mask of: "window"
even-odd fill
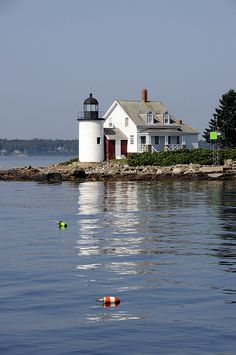
[[[98,111],[98,105],[92,104],[85,104],[84,107],[84,111]]]
[[[154,120],[154,116],[152,112],[151,111],[147,113],[147,124],[153,124]]]
[[[159,143],[160,141],[160,137],[159,136],[155,136],[155,145],[161,144]]]
[[[112,118],[110,116],[109,119],[109,128],[112,128],[113,126],[112,122]]]
[[[168,144],[171,144],[171,136],[168,136]]]
[[[125,117],[125,126],[127,127],[129,125],[129,121],[128,117]]]
[[[134,135],[130,135],[130,144],[134,144]]]
[[[166,111],[163,115],[163,120],[164,124],[169,124],[170,122],[170,116],[168,112]]]
[[[101,144],[101,137],[97,137],[97,144]]]
[[[142,136],[140,137],[141,141],[141,144],[146,144],[146,136]]]
[[[180,136],[177,136],[176,139],[176,143],[179,144],[180,144]]]

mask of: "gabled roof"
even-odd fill
[[[137,127],[144,131],[145,129],[147,130],[152,129],[152,131],[156,129],[157,131],[164,130],[176,131],[178,130],[188,134],[196,134],[199,132],[195,128],[190,125],[184,123],[180,120],[176,120],[172,114],[170,114],[170,124],[163,124],[163,115],[166,111],[166,108],[162,102],[158,101],[146,101],[148,102],[140,101],[117,100],[114,102],[119,105],[133,121]],[[152,112],[154,115],[154,125],[147,124],[147,113]],[[110,109],[116,106],[111,105]]]
[[[126,135],[121,132],[119,128],[104,128],[104,133],[107,138],[111,140],[126,140],[128,139]]]
[[[170,119],[170,124],[164,124],[163,119],[163,114],[167,112],[165,105],[161,101],[129,100],[117,100],[113,102],[113,103],[104,115],[104,119],[106,119],[111,115],[113,111],[118,105],[124,112],[135,124],[139,132],[143,131],[150,132],[150,129],[153,133],[156,129],[157,133],[159,132],[176,131],[181,131],[186,134],[198,134],[198,132],[195,128],[190,125],[183,123],[183,121],[175,119],[173,115],[169,113]],[[147,115],[150,111],[154,116],[154,120],[153,124],[147,124]]]
[[[117,102],[137,126],[146,124],[146,114],[151,111],[154,115],[161,115],[166,111],[166,107],[159,101],[149,101],[147,102],[139,101],[117,100]]]

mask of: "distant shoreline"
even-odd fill
[[[47,152],[49,153],[44,153],[26,154],[22,153],[16,154],[10,153],[12,154],[0,154],[0,158],[3,157],[22,157],[38,157],[43,156],[48,157],[52,156],[61,157],[59,156],[63,157],[68,156],[68,157],[73,156],[78,156],[78,154],[76,151],[74,154],[70,152],[65,152],[61,153],[55,152]]]

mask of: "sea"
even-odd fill
[[[36,168],[37,167],[44,167],[49,165],[67,161],[76,157],[72,156],[65,155],[43,156],[33,156],[23,155],[20,155],[16,156],[0,156],[0,170],[2,170],[14,168],[31,166]]]
[[[69,183],[49,183],[0,181],[0,355],[62,355],[87,354],[91,355],[152,354],[180,355],[187,354],[203,354],[234,355],[236,350],[236,181],[179,181],[135,182],[121,181]],[[97,300],[105,296],[115,296],[120,298],[120,304],[107,306]],[[58,220],[66,221],[67,228],[59,229]],[[44,161],[43,166],[51,162],[48,157]],[[31,161],[30,165],[37,166],[37,162]]]

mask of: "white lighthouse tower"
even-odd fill
[[[104,160],[104,130],[103,126],[104,120],[103,118],[99,118],[99,107],[98,102],[90,92],[90,96],[84,101],[84,110],[83,115],[78,118],[79,124],[79,162],[100,162]]]

